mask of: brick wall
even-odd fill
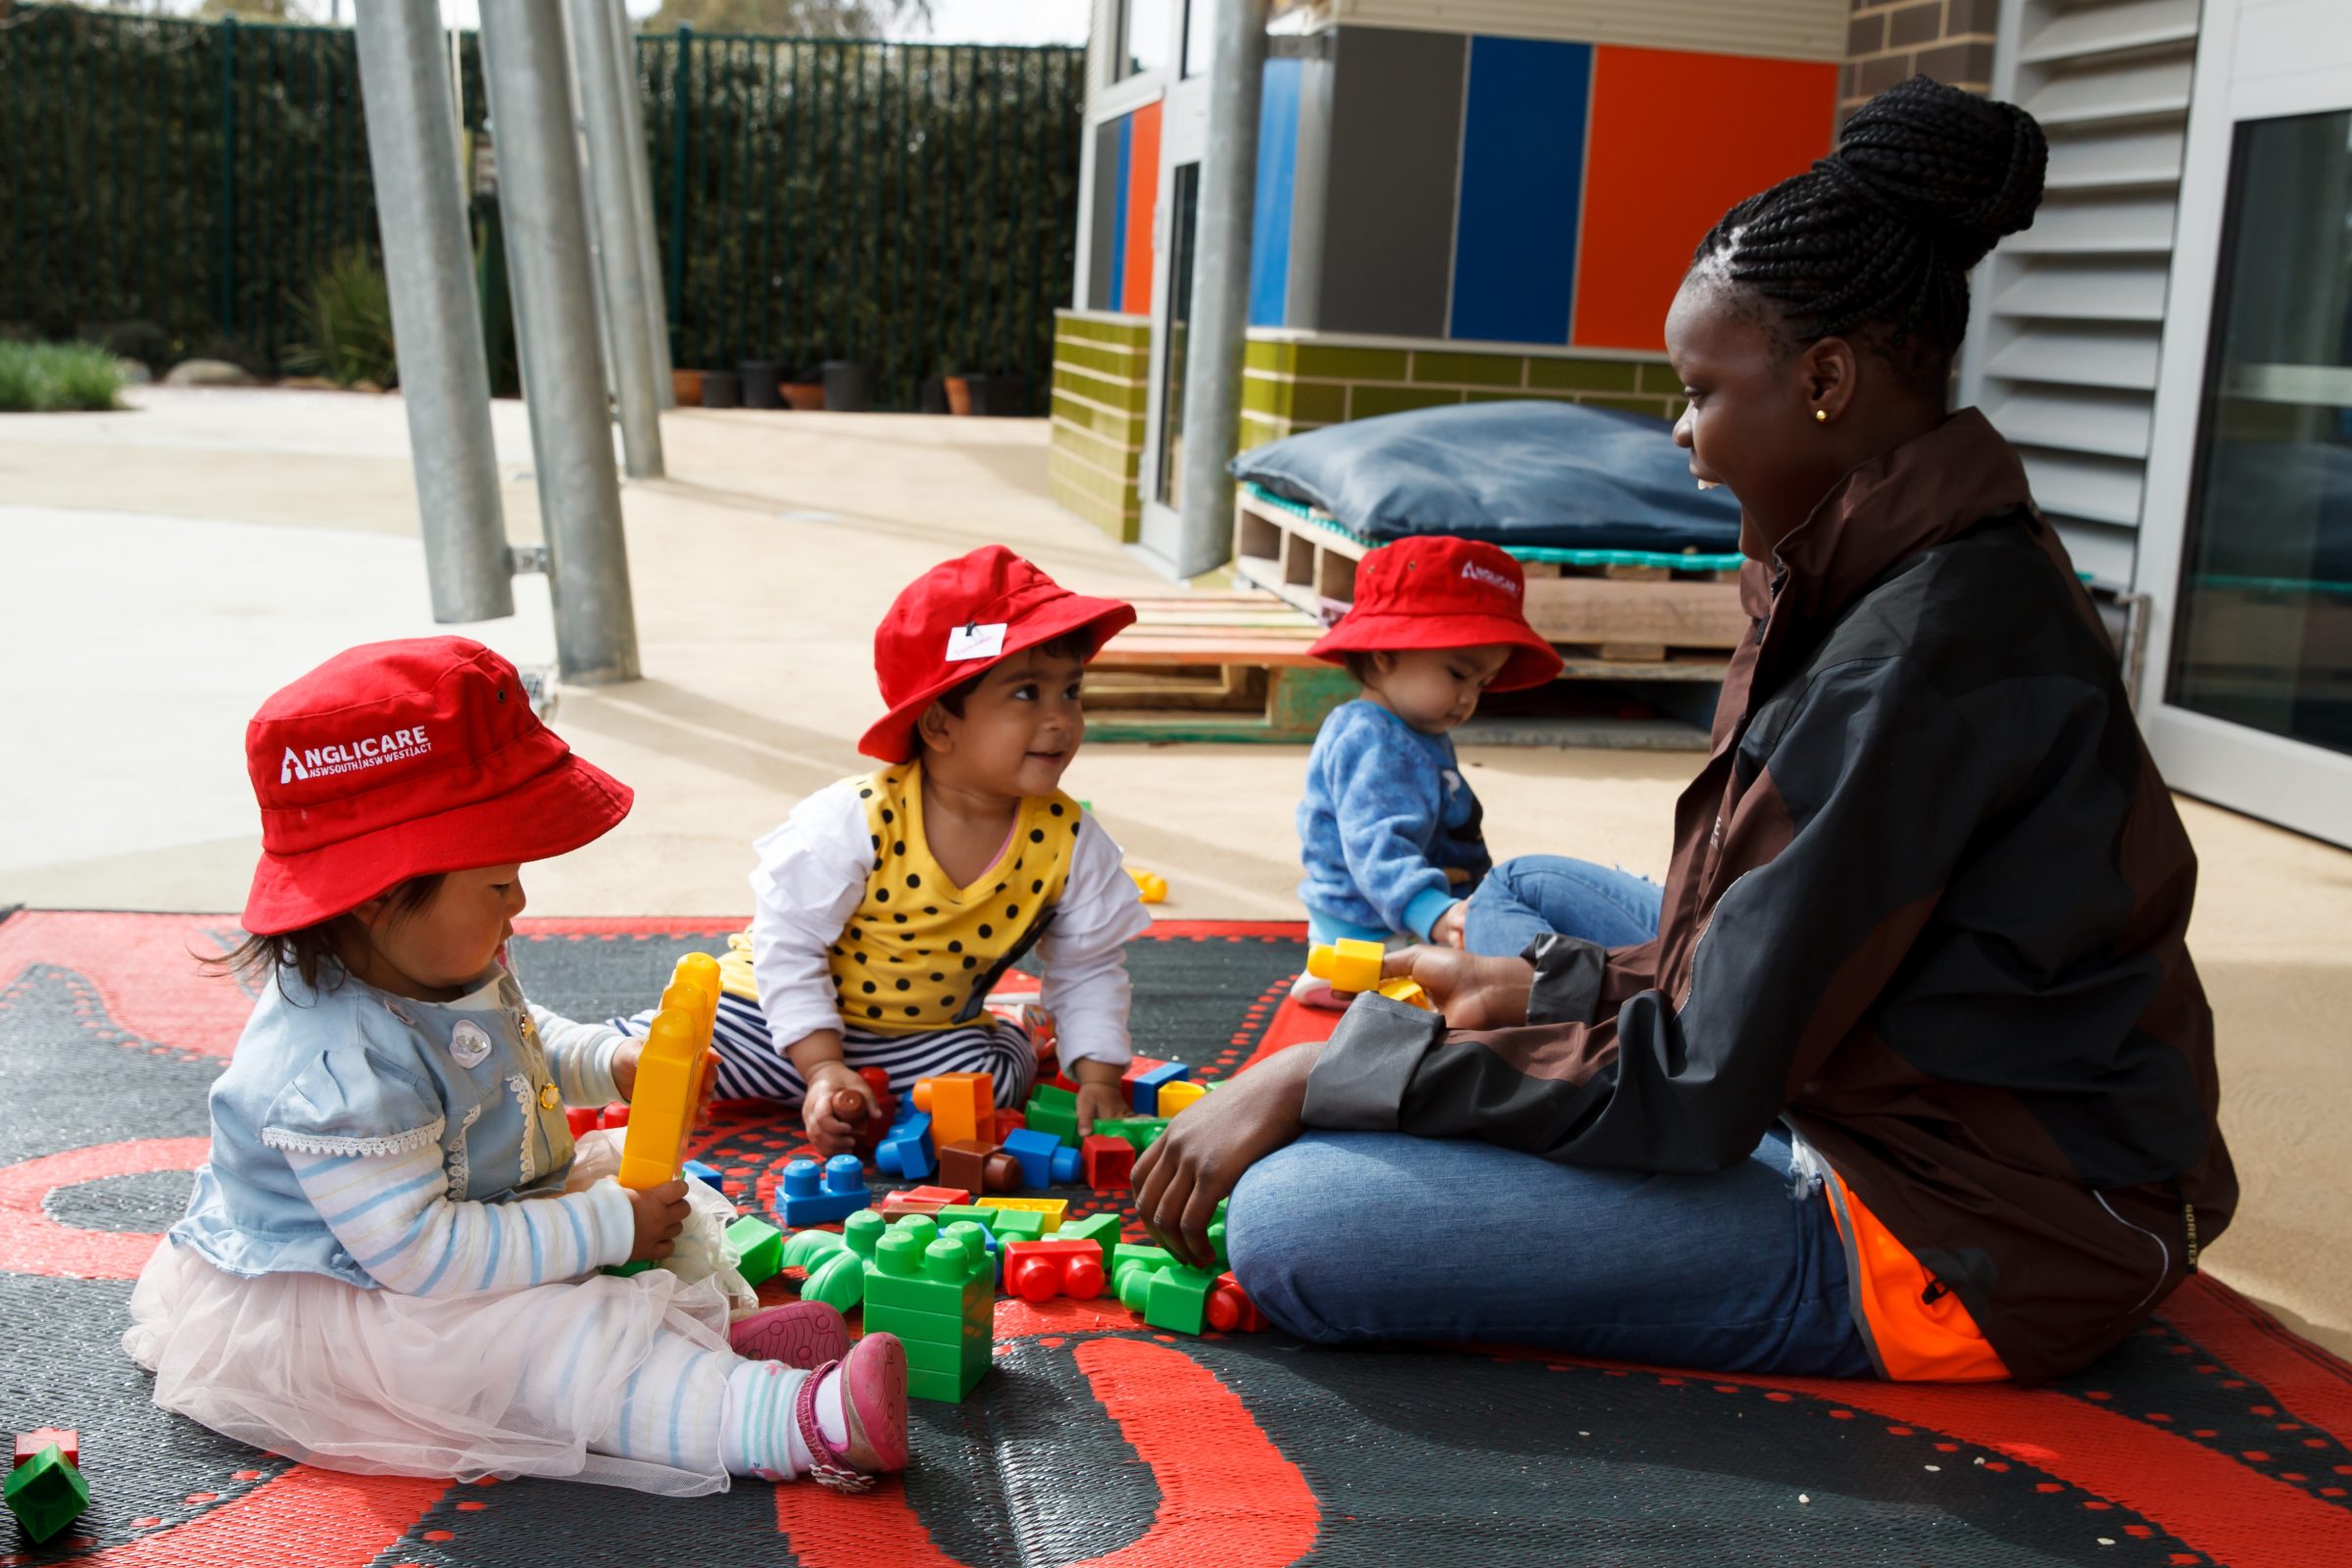
[[[1916,74],[1980,93],[1989,92],[1999,0],[1852,0],[1845,60],[1840,78],[1840,118],[1877,93]]]

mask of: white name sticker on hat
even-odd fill
[[[991,623],[958,627],[951,629],[945,658],[948,662],[965,662],[999,657],[1003,650],[1007,623]]]

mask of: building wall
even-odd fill
[[[1277,12],[1302,12],[1321,23],[1679,49],[1702,39],[1709,48],[1743,55],[1810,60],[1836,60],[1839,52],[1847,0],[1313,0],[1309,3],[1277,4]]]
[[[1048,487],[1054,498],[1114,538],[1132,543],[1140,528],[1139,472],[1145,441],[1147,386],[1151,337],[1149,317],[1074,311],[1056,313]]]
[[[1987,93],[1991,82],[2000,0],[1852,0],[1845,44],[1846,61],[1839,77],[1840,117],[1876,94],[1916,74],[1978,93]]]

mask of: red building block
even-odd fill
[[[1089,1240],[1048,1240],[1011,1242],[1004,1244],[1004,1284],[1005,1292],[1031,1301],[1044,1301],[1057,1295],[1076,1299],[1092,1299],[1100,1296],[1105,1282],[1100,1243]]]
[[[51,1445],[58,1446],[67,1462],[79,1469],[78,1435],[76,1430],[44,1428],[36,1431],[16,1435],[13,1467],[27,1464]]]
[[[996,1109],[992,1075],[985,1073],[952,1073],[919,1080],[912,1091],[916,1108],[931,1115],[935,1148],[944,1151],[949,1144],[974,1141],[991,1144],[1001,1141],[995,1122]]]
[[[599,1107],[566,1107],[566,1120],[570,1131],[575,1140],[600,1126],[602,1111]]]
[[[1127,1191],[1131,1188],[1135,1149],[1126,1139],[1105,1135],[1091,1135],[1082,1140],[1081,1152],[1087,1186],[1098,1192]]]
[[[605,1128],[625,1128],[629,1120],[630,1105],[624,1102],[614,1102],[603,1107],[599,1125]]]
[[[995,1112],[996,1138],[1002,1143],[1013,1131],[1026,1129],[1025,1113],[1018,1109],[1000,1107]]]
[[[994,1142],[966,1141],[940,1144],[937,1149],[942,1182],[976,1193],[1017,1193],[1021,1188],[1021,1171],[1017,1160]]]
[[[855,1141],[854,1150],[864,1163],[871,1164],[878,1145],[896,1119],[897,1101],[891,1091],[888,1076],[881,1068],[858,1069],[858,1075],[874,1094],[877,1108],[866,1116]]]
[[[1264,1329],[1265,1320],[1231,1273],[1227,1272],[1218,1276],[1204,1304],[1205,1321],[1209,1327],[1226,1332],[1255,1332]]]
[[[931,1213],[943,1207],[969,1204],[972,1196],[969,1190],[935,1186],[920,1186],[884,1194],[874,1206],[886,1220],[895,1220],[906,1215],[917,1213]]]

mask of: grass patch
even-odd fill
[[[0,341],[0,412],[12,413],[74,411],[99,412],[121,408],[119,394],[125,381],[111,353],[89,344],[33,344]]]
[[[398,377],[397,354],[386,276],[362,247],[345,250],[315,278],[308,298],[291,301],[306,336],[286,357],[287,366],[300,371],[326,376],[346,389],[365,381],[382,389],[395,385]]]

